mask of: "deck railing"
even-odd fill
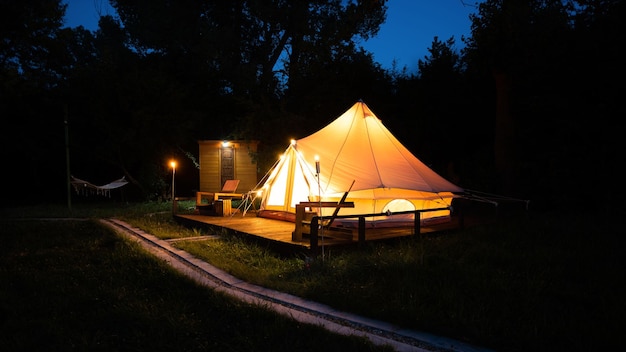
[[[363,214],[353,215],[340,215],[334,216],[334,220],[341,219],[358,219],[357,231],[358,235],[358,243],[361,244],[365,243],[366,239],[366,218],[385,217],[392,215],[414,214],[413,228],[413,235],[417,235],[421,233],[421,213],[447,210],[452,211],[451,207],[443,207],[441,208],[425,209],[419,210],[395,212]],[[321,226],[319,224],[330,217],[315,215],[311,218],[310,233],[310,244],[311,254],[315,256],[319,255],[320,247],[319,243]],[[463,218],[461,214],[459,217],[459,227],[463,228]]]

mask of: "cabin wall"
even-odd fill
[[[204,140],[198,142],[199,146],[199,162],[200,166],[199,183],[199,191],[206,192],[217,192],[221,191],[223,184],[226,179],[236,179],[240,180],[236,193],[245,193],[254,189],[258,182],[258,169],[257,164],[252,157],[257,151],[258,141],[228,141],[226,146],[222,140]]]

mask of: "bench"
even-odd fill
[[[233,179],[224,181],[222,189],[218,192],[204,192],[200,191],[196,192],[196,208],[199,212],[216,213],[212,215],[228,216],[231,215],[231,199],[243,199],[243,194],[239,193],[235,193],[241,180]],[[207,198],[207,203],[203,203],[203,199]]]
[[[244,194],[236,193],[211,192],[202,192],[198,191],[196,194],[196,205],[202,205],[202,199],[208,199],[210,203],[214,202],[220,199],[242,199]]]
[[[227,217],[225,216],[230,216],[233,214],[232,205],[231,199],[220,199],[209,204],[197,204],[196,207],[197,212],[199,215],[220,216]]]
[[[201,215],[228,216],[232,215],[232,199],[243,199],[244,194],[228,192],[204,192],[198,191],[196,194],[196,208]],[[203,199],[207,199],[207,203],[203,203]]]

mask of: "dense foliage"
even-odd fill
[[[461,1],[458,6],[476,6],[469,38],[434,38],[428,56],[411,67],[386,71],[357,43],[375,35],[385,19],[386,5],[382,0],[236,1],[109,1],[117,13],[100,17],[98,31],[63,27],[65,5],[60,1],[0,2],[0,53],[0,112],[5,122],[0,149],[13,186],[2,194],[9,199],[64,198],[66,171],[100,185],[124,175],[131,182],[126,196],[141,199],[167,196],[167,159],[173,156],[180,160],[179,191],[190,194],[197,185],[197,140],[235,138],[260,140],[259,171],[262,176],[291,137],[302,137],[320,128],[362,98],[402,143],[436,171],[462,187],[536,200],[538,204],[560,206],[581,198],[592,199],[594,208],[615,205],[623,193],[598,192],[597,186],[616,173],[622,150],[616,122],[625,113],[616,88],[624,78],[624,65],[620,62],[625,11],[623,0],[588,0],[534,1],[487,0],[471,5]]]

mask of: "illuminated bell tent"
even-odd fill
[[[364,102],[357,102],[348,110],[324,128],[304,138],[292,142],[269,173],[262,189],[263,194],[258,216],[294,220],[296,204],[309,201],[340,201],[347,191],[346,202],[354,202],[355,208],[341,208],[339,215],[373,214],[386,213],[390,215],[368,219],[392,224],[396,220],[407,221],[407,215],[393,217],[394,212],[441,208],[449,207],[456,193],[463,193],[464,189],[446,180],[424,164],[396,139]],[[449,217],[451,211],[445,210],[422,213],[421,220]],[[331,216],[335,208],[323,208],[323,216]]]

